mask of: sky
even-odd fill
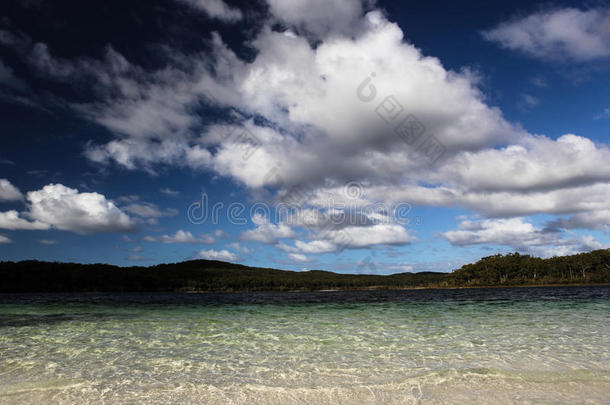
[[[143,0],[125,1],[7,0],[0,5],[0,260],[45,260],[141,266],[203,258],[294,270],[323,269],[339,272],[384,274],[425,271],[449,271],[488,255],[511,252],[547,257],[610,248],[610,5],[602,1],[511,1],[455,3],[363,0]]]

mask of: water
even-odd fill
[[[529,403],[552,404],[610,404],[610,287],[566,287],[562,288],[536,288],[354,292],[212,294],[160,294],[0,295],[0,404],[50,403],[165,404],[478,404]]]

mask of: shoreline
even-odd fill
[[[175,293],[200,294],[201,293],[253,293],[288,292],[292,293],[313,292],[332,292],[355,291],[387,291],[416,290],[445,290],[468,289],[481,289],[504,288],[526,288],[549,287],[585,287],[610,286],[610,283],[579,283],[577,284],[539,284],[517,285],[476,286],[456,286],[440,287],[432,286],[410,287],[383,287],[351,288],[324,289],[316,290],[247,290],[225,291],[175,291]],[[170,291],[165,293],[171,293]]]
[[[363,291],[361,292],[382,291],[405,291],[428,290],[455,290],[478,289],[528,288],[570,287],[589,287],[610,286],[610,283],[581,283],[577,284],[568,284],[506,285],[484,286],[454,286],[442,287],[432,286],[410,287],[384,287],[382,286],[362,288],[341,288],[331,289],[309,290],[240,290],[228,291],[224,290],[208,291],[34,291],[12,292],[0,292],[0,296],[24,294],[139,294],[227,294],[262,293],[318,293],[349,292]]]

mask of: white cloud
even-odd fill
[[[295,253],[291,253],[288,255],[291,260],[301,262],[308,262],[309,260],[306,255]]]
[[[465,220],[460,223],[458,230],[449,231],[442,234],[451,244],[459,246],[475,245],[479,244],[488,245],[503,245],[518,250],[531,253],[538,256],[547,257],[559,255],[566,255],[598,249],[605,247],[591,236],[587,236],[575,238],[564,238],[559,230],[550,228],[544,229],[538,228],[520,218],[504,219]]]
[[[81,193],[77,190],[58,184],[50,184],[37,191],[27,192],[27,210],[20,215],[16,210],[0,212],[0,228],[15,230],[44,230],[52,227],[57,229],[71,231],[82,234],[98,232],[120,232],[133,230],[135,224],[128,216],[102,195],[97,193]]]
[[[119,207],[124,211],[134,215],[136,217],[133,221],[140,223],[145,223],[151,225],[157,224],[159,218],[178,214],[178,210],[172,208],[168,208],[162,211],[156,204],[145,202],[134,202],[139,200],[139,197],[135,196],[125,196],[118,199],[126,202],[135,201],[130,204]]]
[[[82,234],[97,232],[122,232],[132,230],[134,226],[133,221],[110,201],[100,194],[96,193],[79,193],[79,191],[60,184],[50,184],[37,191],[27,192],[28,208],[26,216],[35,221],[34,224],[45,224],[47,228],[51,226],[57,229],[71,231]]]
[[[173,190],[169,188],[163,188],[159,190],[161,191],[160,192],[166,195],[174,197],[180,195],[180,192]]]
[[[162,235],[160,238],[161,241],[165,243],[197,243],[199,240],[194,237],[191,232],[186,232],[179,229],[175,234],[171,236],[167,235]]]
[[[524,222],[522,218],[512,218],[508,219],[491,219],[474,221],[468,220],[462,221],[459,225],[460,230],[450,231],[441,234],[454,245],[460,246],[478,244],[495,244],[513,246],[525,246],[550,244],[557,239],[556,232],[544,232],[543,230],[536,228],[530,223]]]
[[[230,7],[221,0],[178,0],[194,8],[204,12],[209,16],[226,22],[234,22],[242,19],[243,16],[240,10]]]
[[[239,243],[237,242],[234,242],[227,244],[226,247],[239,252],[243,254],[247,255],[251,253],[251,250],[245,246],[243,246]]]
[[[605,108],[602,113],[598,114],[593,118],[598,119],[610,118],[610,108]]]
[[[540,100],[536,97],[529,94],[522,94],[522,105],[527,108],[532,108],[537,106],[540,104]]]
[[[539,88],[547,88],[549,85],[545,77],[541,76],[534,76],[529,78],[530,83]]]
[[[591,229],[610,230],[610,209],[601,209],[588,212],[583,212],[575,214],[566,219],[567,218],[561,218],[555,221],[553,221],[548,225],[568,229],[573,229],[578,228]]]
[[[209,235],[203,234],[198,238],[194,237],[192,233],[187,231],[179,230],[173,235],[162,235],[158,237],[148,236],[144,237],[144,240],[151,242],[176,243],[196,243],[211,244],[215,243],[215,239]]]
[[[14,210],[4,212],[0,212],[0,229],[19,230],[45,230],[50,228],[50,224],[38,221],[29,221],[26,219],[21,217],[18,212]]]
[[[610,9],[605,8],[582,10],[571,8],[562,8],[538,12],[525,17],[502,23],[496,27],[483,33],[485,38],[511,50],[521,51],[536,58],[548,60],[570,60],[584,62],[610,57]]]
[[[0,201],[15,201],[22,200],[23,196],[19,189],[14,186],[6,179],[0,179]]]
[[[325,37],[336,33],[346,35],[357,32],[358,28],[362,25],[361,18],[363,14],[363,1],[359,0],[268,0],[271,13],[282,22],[291,26],[298,30],[313,35],[317,38]]]
[[[97,73],[100,81],[111,74],[114,79],[109,83],[122,83],[121,87],[112,89],[117,96],[91,105],[80,106],[80,110],[88,117],[118,134],[120,138],[103,145],[88,144],[86,156],[95,162],[106,163],[113,161],[129,169],[143,168],[152,172],[155,164],[168,164],[211,169],[221,174],[233,177],[251,187],[324,182],[330,176],[340,181],[355,176],[387,181],[408,172],[414,177],[421,175],[418,169],[428,170],[427,161],[408,147],[397,134],[376,115],[375,108],[386,97],[392,95],[403,105],[404,111],[415,115],[424,123],[428,134],[434,134],[453,153],[461,148],[471,150],[513,139],[522,132],[505,121],[498,110],[485,105],[474,76],[468,72],[457,73],[445,70],[438,59],[423,56],[415,47],[403,41],[402,31],[377,11],[359,20],[362,28],[354,37],[332,36],[313,49],[305,38],[287,35],[265,28],[252,44],[259,52],[253,63],[244,63],[224,45],[218,35],[212,40],[213,54],[203,59],[177,54],[171,56],[189,69],[183,70],[170,66],[162,71],[146,73],[115,55],[107,57],[106,65],[120,65],[120,69],[105,68],[111,73]],[[217,134],[221,128],[211,127],[200,137],[192,137],[193,128],[205,125],[193,110],[201,101],[222,106],[232,106],[247,113],[263,115],[286,131],[281,132],[240,119],[239,113],[231,124],[218,127],[246,128],[263,144],[253,145],[240,138],[224,144]],[[356,88],[372,72],[377,73],[374,82],[378,95],[373,103],[365,103],[356,97]],[[214,76],[209,72],[210,59],[216,60],[215,69],[226,73]],[[281,167],[281,180],[269,174],[276,167]],[[145,84],[134,82],[131,78],[137,72]],[[214,153],[206,148],[216,146]]]
[[[133,203],[140,200],[140,197],[137,195],[133,194],[131,195],[126,195],[116,198],[117,201],[123,203]]]
[[[3,235],[0,235],[0,244],[5,244],[12,243],[12,240],[9,238]]]
[[[202,250],[198,253],[198,257],[203,259],[212,260],[229,261],[233,262],[238,260],[238,258],[235,254],[224,249],[219,251],[211,249],[209,250]]]
[[[122,207],[122,210],[141,217],[146,218],[158,218],[164,215],[155,204],[149,203],[134,203],[129,205]]]
[[[610,197],[610,184],[601,183],[585,186],[576,186],[549,190],[531,191],[526,189],[506,191],[500,190],[485,190],[473,191],[456,188],[442,187],[405,186],[399,189],[382,186],[376,186],[366,190],[370,199],[382,199],[390,203],[407,201],[414,205],[427,205],[445,207],[459,206],[486,216],[495,217],[506,217],[541,214],[567,214],[575,212],[594,212],[607,209],[607,202]]]
[[[221,229],[217,229],[214,231],[214,235],[216,238],[223,239],[228,239],[231,237],[230,234],[225,231]]]
[[[186,147],[182,141],[164,140],[158,143],[145,139],[128,139],[114,140],[104,145],[94,145],[89,143],[85,151],[85,156],[93,162],[105,164],[109,162],[114,161],[120,165],[128,169],[134,169],[141,167],[153,174],[154,172],[152,166],[158,164],[176,164],[183,159],[185,153]],[[134,128],[125,128],[131,132],[135,132],[146,133],[138,128],[139,124],[132,121],[138,118],[129,115],[129,110],[123,110],[124,117],[121,118],[124,125],[134,125]],[[167,133],[174,131],[166,125],[158,126],[153,125],[151,129],[156,128],[166,128]],[[152,107],[150,107],[151,114],[164,114]],[[100,123],[112,129],[112,125]],[[112,112],[106,112],[109,114],[115,114]],[[142,119],[146,122],[146,117]]]
[[[595,240],[592,235],[577,238],[559,241],[556,245],[548,246],[536,246],[530,247],[527,251],[535,256],[544,257],[562,256],[571,255],[584,252],[588,252],[594,250],[602,249],[610,247],[608,244],[604,245]]]
[[[369,247],[377,245],[406,245],[416,240],[414,233],[397,224],[382,223],[369,226],[343,226],[330,229],[326,229],[318,230],[314,233],[313,240],[309,241],[296,240],[294,246],[287,245],[283,243],[278,243],[275,247],[288,253],[296,253],[319,254],[335,252],[345,249],[356,249]]]
[[[308,242],[297,240],[296,239],[294,247],[286,245],[282,243],[278,244],[277,247],[282,250],[286,252],[290,252],[295,253],[300,251],[301,252],[309,254],[316,254],[334,252],[339,248],[336,245],[329,241],[321,240],[315,240]]]
[[[258,226],[254,229],[241,232],[240,239],[250,241],[256,241],[267,244],[274,244],[278,243],[278,240],[282,238],[291,238],[295,236],[295,234],[291,227],[283,223],[275,224],[271,223],[268,219],[259,214],[255,214],[252,218],[252,222]]]
[[[580,185],[585,185],[610,181],[610,150],[604,145],[597,147],[590,139],[572,134],[566,134],[554,140],[542,136],[532,137],[523,140],[521,145],[513,145],[499,149],[488,149],[477,152],[467,152],[455,157],[440,169],[438,181],[444,180],[446,184],[454,184],[466,190],[477,191],[511,191],[520,190],[528,192],[557,189]]]
[[[377,224],[367,227],[350,226],[340,230],[334,230],[327,232],[323,232],[319,234],[339,247],[354,248],[362,248],[377,245],[405,245],[417,240],[412,231],[409,231],[402,226],[395,224]]]
[[[385,182],[410,172],[414,178],[431,169],[397,134],[376,115],[375,108],[388,96],[393,96],[404,107],[403,118],[408,111],[424,123],[428,134],[433,133],[452,152],[461,149],[477,149],[517,137],[521,133],[505,122],[498,110],[485,106],[471,74],[446,71],[437,59],[425,57],[414,47],[404,42],[401,30],[377,13],[370,13],[366,20],[367,31],[355,38],[336,37],[321,44],[314,50],[304,38],[293,38],[276,32],[264,31],[254,43],[261,53],[247,68],[239,85],[243,100],[240,107],[261,114],[293,132],[303,132],[302,141],[293,135],[283,135],[268,128],[248,128],[262,144],[251,158],[245,162],[240,151],[222,149],[213,159],[221,162],[225,174],[230,174],[252,188],[263,185],[320,183],[329,178],[343,181],[354,176]],[[377,74],[372,82],[377,90],[377,100],[366,104],[356,97],[356,88],[373,72]],[[280,181],[269,173],[275,167],[279,168]]]
[[[54,245],[58,244],[58,241],[56,240],[43,239],[38,241],[40,242],[38,243],[45,245]]]
[[[403,264],[390,264],[387,269],[394,271],[398,271],[402,273],[407,272],[411,272],[415,271],[413,265]],[[384,267],[385,269],[385,264]]]

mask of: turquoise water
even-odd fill
[[[476,292],[473,300],[466,293],[422,292],[368,293],[359,298],[358,293],[206,295],[122,296],[34,296],[0,298],[0,404],[40,403],[253,404],[397,404],[610,403],[610,289],[580,289],[530,292]]]

